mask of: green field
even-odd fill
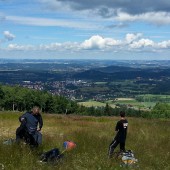
[[[135,98],[127,98],[129,97],[123,98],[115,98],[112,100],[107,100],[103,102],[90,100],[82,102],[79,102],[79,104],[80,104],[87,107],[92,107],[90,106],[97,107],[105,107],[107,102],[112,108],[115,108],[116,105],[122,105],[131,106],[131,108],[138,109],[152,109],[155,105],[155,104],[159,102],[163,102],[170,103],[170,95],[152,94],[147,94],[143,95],[136,95]],[[101,87],[100,91],[102,89]]]
[[[126,106],[131,105],[134,109],[138,109],[141,108],[139,109],[149,108],[153,108],[154,105],[155,107],[156,102],[140,102],[132,98],[117,98],[117,100],[110,100],[103,102],[95,101],[91,100],[84,102],[79,102],[79,104],[84,106],[87,107],[105,107],[107,102],[112,108],[116,108],[114,107],[118,104],[123,105],[128,105]]]
[[[6,139],[15,137],[15,129],[19,126],[18,117],[21,113],[2,113],[0,115],[0,163],[4,165],[6,170],[50,170],[54,169],[63,170],[121,170],[126,168],[120,168],[120,160],[112,159],[108,160],[107,154],[109,145],[114,135],[114,130],[115,124],[119,118],[117,117],[105,117],[69,116],[55,115],[43,114],[44,126],[42,130],[43,136],[43,144],[39,151],[31,151],[27,145],[4,145],[3,142]],[[126,149],[132,149],[139,161],[138,163],[139,167],[136,169],[143,170],[169,170],[170,166],[169,162],[170,158],[170,120],[153,119],[149,120],[140,118],[129,118],[129,126],[127,140]],[[60,163],[54,167],[54,165],[42,164],[38,163],[38,153],[49,150],[56,147],[63,151],[62,143],[67,140],[73,140],[77,145],[76,149],[65,153],[64,157],[61,163]],[[135,168],[127,168],[131,170]]]
[[[80,105],[82,105],[86,107],[93,107],[91,106],[96,107],[105,107],[106,105],[106,103],[99,102],[91,100],[84,102],[79,102]]]
[[[157,101],[162,102],[170,102],[170,95],[162,95],[150,94],[146,94],[144,95],[138,95],[138,97],[142,97],[145,102]]]

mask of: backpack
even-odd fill
[[[134,157],[134,154],[132,150],[130,150],[123,152],[121,155],[121,162],[122,160],[121,166],[132,166],[137,165],[135,164],[139,161]]]
[[[60,154],[60,152],[58,148],[53,148],[55,149],[52,149],[48,151],[43,153],[40,157],[40,162],[54,163],[59,161],[63,156],[63,154]]]

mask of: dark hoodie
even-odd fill
[[[41,114],[33,115],[32,112],[26,112],[26,113],[19,117],[20,122],[22,122],[24,121],[25,122],[25,126],[26,126],[28,131],[30,134],[34,134],[37,130],[37,127],[39,123],[39,128],[41,129],[43,125],[43,122]],[[22,121],[21,120],[23,118],[25,119]]]

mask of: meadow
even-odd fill
[[[93,107],[91,106],[96,107],[105,107],[106,105],[106,103],[96,101],[90,100],[89,101],[81,102],[79,102],[79,104],[84,106],[87,107]]]
[[[170,166],[169,162],[170,158],[170,120],[152,119],[132,118],[128,118],[129,123],[128,136],[127,135],[126,149],[134,150],[135,156],[138,160],[139,168],[126,168],[120,167],[120,160],[112,159],[108,159],[107,153],[108,151],[108,147],[114,136],[114,128],[116,123],[119,119],[119,117],[92,117],[72,115],[65,115],[43,114],[44,125],[42,130],[43,138],[43,145],[36,150],[30,150],[29,146],[25,145],[4,145],[3,141],[10,138],[15,138],[15,131],[19,124],[18,117],[23,113],[2,112],[0,115],[0,164],[3,164],[7,170],[50,170],[54,169],[63,170],[112,170],[135,169],[144,170],[169,170]],[[38,162],[40,153],[47,151],[53,148],[59,148],[60,151],[63,151],[63,141],[70,140],[75,142],[77,146],[73,151],[65,152],[63,160],[58,165],[42,164]]]
[[[83,102],[78,102],[79,104],[84,106],[87,107],[105,107],[106,105],[106,103],[108,103],[110,107],[115,108],[117,104],[118,105],[129,105],[133,106],[134,109],[143,109],[151,107],[152,109],[155,106],[156,102],[149,102],[151,101],[144,102],[140,102],[133,98],[116,98],[116,100],[115,101],[111,100],[110,100],[103,102],[96,101],[90,100]]]
[[[103,102],[91,100],[86,101],[82,102],[79,102],[79,104],[84,106],[87,107],[105,107],[107,102],[112,108],[115,108],[117,104],[118,105],[129,105],[133,106],[134,109],[149,109],[153,108],[156,104],[156,103],[160,102],[164,102],[169,103],[170,99],[170,95],[162,95],[150,94],[146,94],[144,95],[138,95],[135,97],[140,98],[141,98],[141,101],[136,100],[138,99],[132,98],[127,98],[129,97],[123,98],[116,98],[113,100],[107,100]]]

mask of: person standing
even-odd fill
[[[126,151],[125,148],[126,137],[127,135],[128,123],[127,119],[125,117],[125,112],[121,111],[120,114],[121,119],[118,121],[115,128],[116,134],[113,140],[109,146],[109,158],[111,158],[115,149],[119,144],[120,146],[120,152],[124,152]]]

